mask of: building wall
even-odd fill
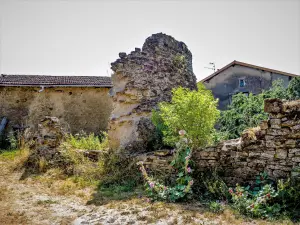
[[[39,92],[40,88],[30,87],[0,87],[0,118],[5,116],[8,117],[10,126],[15,125],[27,125],[34,128],[44,116],[54,116],[60,119],[63,124],[68,125],[71,132],[74,133],[78,132],[82,130],[89,132],[99,133],[100,130],[107,130],[108,121],[112,108],[112,101],[108,94],[109,88],[100,88],[88,87],[84,88],[78,87],[66,88],[68,87],[45,88],[43,92]]]
[[[250,68],[238,65],[235,65],[221,72],[216,76],[212,78],[208,81],[204,82],[205,86],[213,92],[214,97],[219,99],[219,109],[224,110],[229,105],[231,100],[231,96],[235,94],[240,92],[258,94],[265,90],[270,88],[274,80],[281,79],[284,81],[284,84],[287,88],[290,78],[290,77],[283,75],[252,68]],[[244,79],[246,84],[245,87],[239,87],[239,79]]]

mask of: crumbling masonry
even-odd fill
[[[249,129],[245,131],[239,139],[235,139],[222,142],[215,146],[200,149],[193,151],[193,159],[199,171],[208,171],[217,168],[221,173],[222,178],[230,185],[235,186],[236,183],[252,182],[259,173],[264,171],[268,173],[269,177],[274,180],[283,178],[287,178],[292,175],[293,177],[300,178],[300,100],[288,102],[277,99],[269,99],[265,101],[265,112],[269,112],[269,119],[261,123],[259,127]],[[168,162],[170,162],[171,156],[159,156],[155,153],[150,155],[140,155],[138,158],[143,161],[145,166],[153,170],[171,170],[170,166],[168,166]]]
[[[173,37],[161,33],[157,33],[146,39],[142,49],[137,48],[128,55],[125,53],[118,54],[120,58],[111,64],[113,72],[112,79],[113,87],[110,92],[113,99],[113,109],[109,125],[108,132],[111,148],[125,151],[126,152],[143,152],[149,150],[149,142],[153,133],[154,128],[150,119],[151,111],[156,107],[158,102],[167,101],[171,101],[171,92],[172,88],[180,86],[192,89],[196,89],[196,78],[193,72],[192,65],[192,54],[183,42],[176,41]]]

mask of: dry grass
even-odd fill
[[[14,209],[12,204],[10,204],[11,199],[13,199],[13,197],[11,194],[10,190],[5,187],[0,187],[0,224],[18,225],[21,224],[29,224],[28,220],[29,221],[27,216],[20,210],[21,211],[17,211]]]
[[[247,137],[248,140],[257,140],[257,137],[256,136],[261,130],[260,126],[256,127],[247,129],[244,131],[243,130],[242,136]]]
[[[21,169],[27,160],[29,156],[29,149],[24,149],[20,150],[13,150],[0,152],[0,159],[1,161],[6,163],[6,169],[9,169],[10,171],[15,170]]]
[[[98,184],[97,181],[86,180],[82,178],[78,177],[70,177],[66,176],[62,170],[57,168],[53,169],[49,169],[46,173],[37,175],[23,181],[27,184],[31,184],[34,185],[38,184],[42,186],[46,186],[50,191],[52,195],[63,195],[70,196],[74,195],[81,198],[85,200],[90,200],[91,196]]]

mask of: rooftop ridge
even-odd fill
[[[111,77],[106,76],[69,76],[47,75],[30,75],[8,74],[1,74],[0,79],[0,86],[60,86],[93,87],[112,87]]]

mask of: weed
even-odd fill
[[[108,146],[108,142],[107,133],[103,132],[105,133],[102,133],[102,137],[96,136],[96,135],[92,133],[88,135],[85,134],[81,135],[74,136],[71,134],[67,136],[66,141],[69,144],[74,148],[76,149],[95,150],[107,150]]]
[[[39,158],[38,165],[39,172],[45,172],[48,165],[48,164],[45,158],[44,157],[40,157],[42,158]]]
[[[9,162],[9,169],[13,170],[20,169],[21,169],[26,162],[29,156],[29,150],[27,149],[24,149],[20,150],[8,150],[0,151],[0,160],[2,161]]]
[[[218,213],[223,211],[224,209],[223,205],[220,203],[216,201],[213,201],[209,203],[209,207],[210,211],[215,212],[213,213]]]

